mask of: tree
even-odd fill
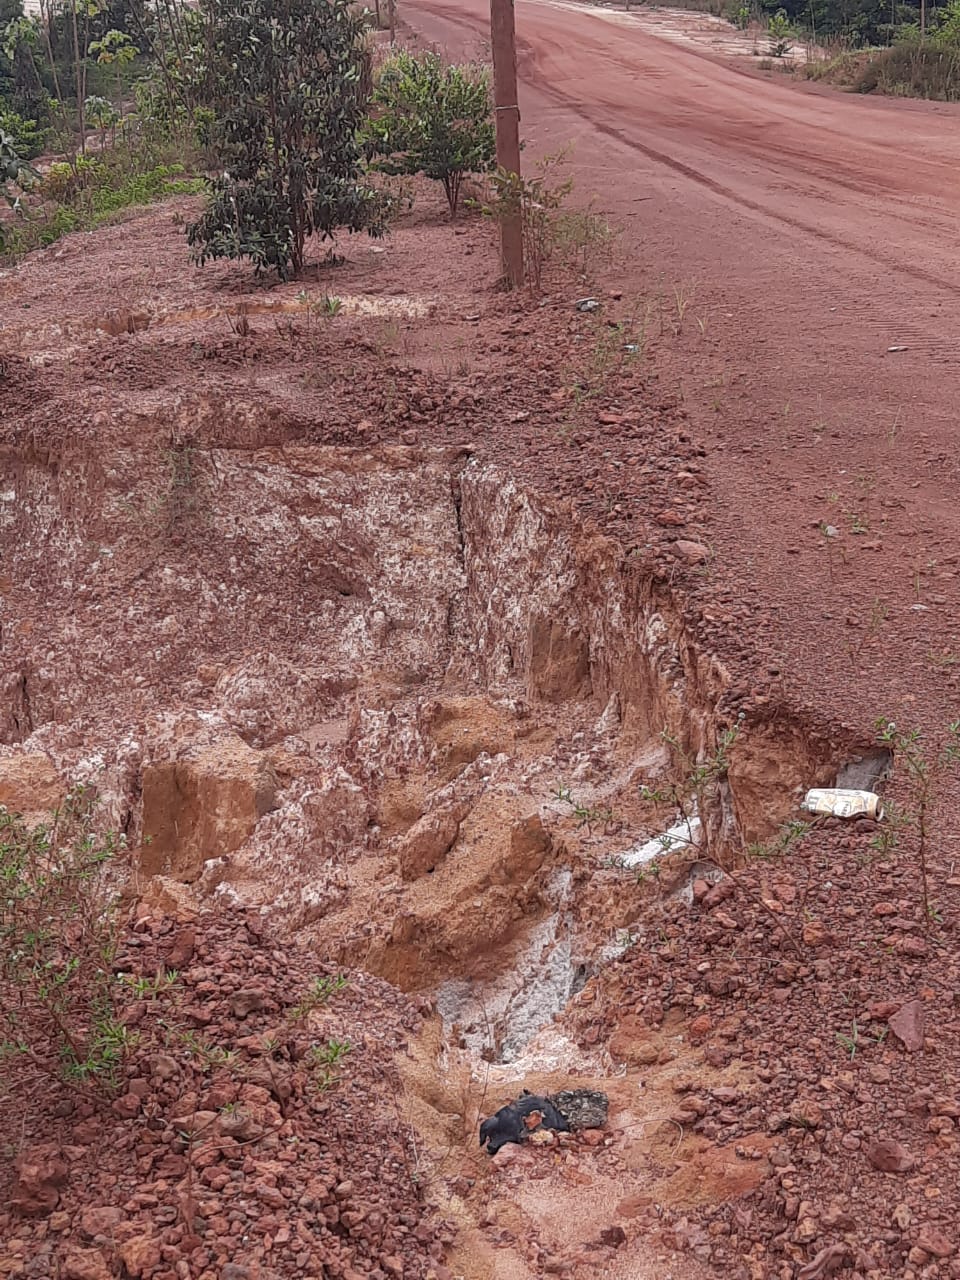
[[[36,18],[28,18],[20,14],[9,18],[5,23],[0,15],[0,49],[8,67],[11,91],[8,96],[14,108],[19,114],[39,120],[48,114],[48,96],[37,65],[37,54],[40,38],[39,24]]]
[[[770,47],[769,51],[772,56],[780,58],[785,56],[792,51],[792,40],[794,32],[784,9],[779,9],[776,13],[772,14],[768,21],[768,34],[770,41]]]
[[[90,42],[88,54],[96,59],[99,65],[113,65],[116,79],[116,108],[118,117],[123,115],[123,91],[121,69],[131,63],[136,58],[140,51],[128,34],[117,29],[110,29],[101,39]]]
[[[464,66],[444,66],[438,55],[430,53],[417,57],[403,51],[384,64],[374,96],[374,113],[364,134],[369,154],[383,157],[377,167],[390,174],[421,174],[443,183],[452,216],[456,214],[464,175],[490,170],[495,160],[495,137],[488,76],[483,69]]]
[[[74,63],[74,77],[76,102],[80,139],[80,151],[85,154],[86,146],[86,119],[87,51],[89,43],[90,21],[100,13],[100,0],[66,0],[66,8],[70,23]]]
[[[205,0],[210,33],[209,93],[215,116],[211,142],[223,173],[211,182],[208,203],[200,219],[186,228],[198,265],[211,258],[251,259],[258,273],[273,266],[282,278],[303,273],[306,241],[313,234],[332,239],[338,228],[384,234],[385,198],[363,182],[358,131],[364,117],[363,73],[365,20],[347,0]]]

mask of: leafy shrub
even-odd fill
[[[877,52],[863,67],[854,82],[854,88],[862,93],[878,92],[894,96],[911,96],[946,101],[960,101],[960,0],[950,0],[935,12],[935,25],[925,40],[921,40],[919,25],[915,23],[902,24],[897,34],[897,41],[891,48]]]
[[[97,228],[121,210],[176,196],[201,194],[205,187],[203,179],[187,177],[181,164],[158,164],[146,169],[137,168],[138,155],[135,150],[117,147],[98,157],[77,157],[73,163],[57,162],[51,165],[35,188],[45,206],[33,211],[8,234],[0,250],[12,257],[18,257],[34,248],[49,246],[72,231]]]
[[[5,191],[7,182],[21,186],[24,175],[31,176],[33,172],[27,163],[14,138],[4,132],[0,131],[0,183]]]
[[[21,213],[21,196],[25,188],[31,185],[36,176],[19,152],[13,139],[7,134],[0,131],[0,195],[9,207],[17,213]],[[4,224],[0,222],[0,252],[6,252],[13,236],[7,230]]]
[[[209,155],[216,116],[212,109],[199,105],[187,107],[169,94],[165,86],[151,76],[137,82],[134,90],[136,106],[135,121],[140,142],[153,151],[164,151],[173,143],[183,156],[198,153],[201,158]],[[204,169],[216,164],[215,158],[210,154],[210,164],[203,164]]]
[[[839,87],[850,88],[854,87],[864,67],[871,57],[864,50],[848,50],[823,60],[812,59],[802,64],[801,71],[803,77],[809,80],[822,81]]]
[[[792,51],[792,39],[794,38],[795,32],[784,10],[780,8],[776,13],[772,14],[768,20],[769,52],[772,57],[782,58]]]
[[[89,804],[81,791],[73,792],[49,824],[28,828],[21,819],[0,806],[0,1054],[5,1082],[12,1091],[43,1075],[109,1092],[115,1088],[127,1041],[126,1032],[117,1015],[116,983],[112,967],[116,946],[112,896],[108,878],[108,865],[121,843],[113,837],[94,834]]]
[[[5,134],[22,160],[28,161],[40,155],[46,146],[49,138],[49,129],[39,126],[36,120],[26,119],[13,110],[5,110],[0,107],[0,134]]]
[[[82,225],[80,214],[76,211],[65,206],[58,206],[46,220],[38,228],[37,237],[40,247],[47,247],[66,235],[79,229]]]
[[[106,184],[96,186],[91,193],[92,212],[100,218],[128,207],[151,203],[157,200],[179,195],[200,194],[206,187],[202,179],[182,178],[183,167],[179,165],[159,165],[141,174],[132,175],[117,185]]]
[[[932,37],[941,48],[956,49],[960,50],[960,0],[947,0],[947,3],[936,10],[936,27]]]
[[[382,157],[376,167],[389,174],[422,174],[442,183],[452,215],[457,212],[463,178],[466,174],[487,172],[495,160],[495,133],[491,108],[489,78],[484,69],[465,66],[444,66],[438,54],[428,53],[418,57],[402,51],[384,64],[373,97],[373,113],[364,134],[369,155]]]
[[[115,129],[121,118],[118,109],[106,98],[99,96],[88,96],[84,103],[85,116],[86,122],[100,132],[101,142],[101,147],[105,149],[106,143],[106,133],[108,129]]]
[[[258,273],[274,267],[282,277],[302,274],[308,237],[332,238],[338,228],[383,234],[386,205],[382,196],[363,182],[358,131],[364,117],[363,79],[365,18],[346,0],[288,0],[280,7],[271,0],[205,0],[214,40],[209,62],[210,103],[216,115],[212,141],[222,175],[210,183],[208,204],[199,220],[187,226],[187,236],[199,266],[211,258],[251,259]]]
[[[571,179],[561,180],[554,175],[566,158],[564,152],[543,158],[531,176],[519,176],[498,168],[489,178],[489,197],[479,207],[485,215],[497,221],[520,214],[522,228],[525,282],[536,292],[541,288],[544,272],[550,263],[556,262],[583,277],[588,274],[591,254],[608,247],[614,235],[607,223],[589,208],[572,209],[567,202],[574,186]]]
[[[95,184],[103,170],[103,162],[87,156],[77,156],[73,163],[59,161],[52,163],[44,174],[39,185],[39,193],[43,199],[61,202],[74,200],[80,192]]]

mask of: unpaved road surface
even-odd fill
[[[644,299],[659,294],[681,322],[685,339],[672,371],[711,446],[711,476],[720,506],[713,544],[751,576],[778,616],[787,669],[805,697],[863,716],[857,687],[863,677],[880,676],[876,714],[931,681],[929,712],[943,717],[944,670],[952,670],[956,554],[960,547],[953,438],[958,364],[960,261],[953,245],[960,206],[960,116],[954,107],[851,96],[753,73],[649,34],[641,16],[523,0],[517,6],[523,130],[533,157],[572,142],[576,188],[621,227],[629,266],[617,286]],[[458,54],[482,49],[488,11],[478,0],[414,0],[405,15],[423,36]],[[882,656],[892,646],[904,657],[892,671]],[[839,531],[828,550],[820,525]]]

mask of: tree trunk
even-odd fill
[[[85,155],[85,104],[83,92],[84,85],[81,75],[81,63],[79,47],[79,35],[77,13],[77,0],[70,0],[70,10],[73,40],[77,110],[80,135],[80,153]]]
[[[66,150],[68,146],[69,130],[69,123],[65,103],[60,85],[52,43],[50,29],[51,14],[50,9],[50,0],[40,0],[41,14],[41,22],[54,88],[55,95],[60,112],[63,129],[62,143]],[[72,155],[74,149],[70,148]]]

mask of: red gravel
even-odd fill
[[[449,1277],[440,1260],[449,1232],[422,1202],[413,1150],[396,1102],[399,1085],[391,1059],[421,1027],[421,1013],[389,985],[362,973],[349,973],[347,985],[303,1015],[296,1010],[317,978],[336,973],[288,944],[277,947],[254,920],[229,912],[187,925],[142,914],[124,938],[116,967],[148,982],[176,961],[178,978],[157,997],[136,1001],[133,990],[123,1019],[137,1038],[117,1101],[96,1105],[38,1085],[27,1111],[17,1117],[0,1101],[3,1132],[17,1135],[18,1162],[5,1173],[0,1224],[0,1272],[14,1276],[62,1276],[88,1280],[119,1274],[165,1280],[188,1276],[240,1280],[302,1276]],[[330,1084],[311,1062],[311,1047],[334,1039],[351,1043]]]

